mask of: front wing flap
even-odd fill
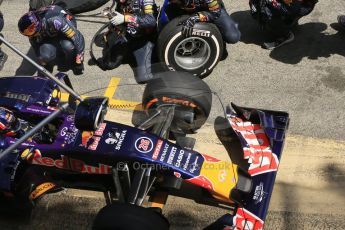
[[[289,114],[285,112],[272,111],[241,107],[231,104],[234,111],[228,110],[227,114],[229,122],[233,130],[237,135],[242,145],[244,158],[248,161],[249,168],[245,170],[251,175],[252,183],[252,188],[250,192],[238,194],[235,200],[237,206],[233,214],[228,214],[220,218],[216,223],[216,225],[225,229],[248,230],[259,230],[263,229],[264,223],[267,213],[270,200],[272,193],[275,180],[281,157],[285,139],[286,132],[289,124]]]

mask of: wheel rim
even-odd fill
[[[188,70],[194,70],[198,69],[203,66],[207,63],[209,59],[211,54],[211,50],[210,46],[204,39],[197,37],[190,37],[192,38],[187,38],[181,41],[176,47],[174,53],[174,58],[176,63],[180,68]]]

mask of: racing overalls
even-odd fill
[[[125,15],[126,20],[124,26],[122,24],[124,32],[120,35],[116,33],[111,33],[107,40],[108,46],[107,48],[103,50],[103,56],[102,60],[103,69],[112,69],[116,68],[120,65],[126,63],[130,65],[134,72],[135,79],[137,83],[144,83],[153,77],[151,67],[152,57],[152,53],[154,46],[153,40],[154,41],[156,34],[156,5],[154,0],[129,0],[124,3],[119,2],[115,10],[120,13]]]
[[[170,20],[175,17],[187,14],[195,14],[195,18],[196,22],[209,22],[213,23],[217,26],[221,33],[224,41],[228,43],[234,44],[240,40],[241,34],[238,28],[238,24],[234,21],[225,9],[224,4],[222,0],[180,0],[176,2],[176,0],[171,0],[166,12]]]
[[[82,66],[85,46],[84,38],[76,26],[76,22],[73,16],[67,13],[64,9],[59,6],[52,5],[41,9],[34,12],[41,24],[41,30],[38,36],[30,38],[30,42],[40,62],[44,65],[51,64],[58,57],[64,57],[65,62],[69,67],[74,68]]]
[[[289,33],[293,26],[295,26],[300,18],[307,15],[312,12],[313,9],[318,0],[250,0],[249,5],[250,3],[251,12],[254,18],[258,19],[260,24],[268,29],[274,37],[280,37],[285,36]]]

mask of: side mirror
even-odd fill
[[[108,103],[109,101],[107,97],[89,97],[80,102],[76,109],[75,114],[75,125],[77,129],[84,131],[93,131],[97,130],[100,124],[104,121],[104,117],[106,114],[108,107]]]

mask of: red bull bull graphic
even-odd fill
[[[248,159],[249,167],[248,172],[251,176],[255,176],[261,174],[278,170],[279,162],[278,158],[276,154],[272,152],[268,138],[263,128],[258,124],[253,124],[248,121],[244,122],[241,118],[234,117],[229,119],[230,124],[235,132],[239,133],[240,136],[242,136],[245,143],[245,147],[243,147],[244,159]]]
[[[243,158],[249,161],[248,169],[243,165],[236,179],[244,182],[250,180],[249,186],[241,187],[236,185],[230,193],[230,197],[235,203],[235,211],[219,218],[212,226],[223,226],[223,229],[242,230],[263,230],[264,222],[266,217],[271,196],[283,148],[285,137],[289,122],[289,116],[286,112],[263,110],[240,107],[232,104],[232,109],[228,108],[227,118],[231,127],[238,137],[243,149]],[[226,172],[219,171],[219,179],[222,181],[227,176]],[[246,172],[241,172],[245,169]]]
[[[264,223],[265,222],[252,213],[247,210],[243,208],[238,208],[236,215],[233,218],[233,222],[235,226],[235,228],[233,229],[240,230],[263,230]]]
[[[98,129],[94,132],[90,131],[83,131],[81,135],[81,142],[80,146],[88,149],[91,150],[95,151],[97,148],[102,136],[107,124],[106,123],[102,123]],[[91,144],[90,142],[91,140]]]
[[[220,199],[230,201],[229,196],[232,189],[236,186],[237,176],[237,166],[230,162],[222,161],[216,158],[203,154],[201,154],[204,159],[203,163],[198,167],[201,167],[200,175],[193,178],[186,180],[189,182],[202,187],[210,191],[212,194]]]

